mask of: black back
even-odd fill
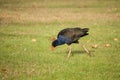
[[[68,28],[61,30],[58,34],[57,38],[60,36],[58,35],[62,35],[66,37],[67,38],[72,40],[72,43],[78,43],[79,38],[85,36],[89,34],[87,33],[89,30],[89,28],[85,28],[81,29],[83,28],[79,28],[75,27],[77,28]]]

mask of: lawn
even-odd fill
[[[0,80],[120,80],[120,23],[120,0],[0,0]],[[91,40],[86,46],[93,55],[91,58],[80,45],[76,44],[72,44],[72,54],[70,58],[71,59],[67,59],[68,47],[67,45],[63,45],[58,47],[53,51],[51,49],[51,43],[53,38],[56,38],[57,34],[60,30],[69,27],[79,27],[83,28],[85,27],[90,28],[89,35],[81,39],[78,41],[82,44],[86,43],[87,40]],[[96,48],[92,47],[97,44]]]

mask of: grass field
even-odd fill
[[[120,0],[0,0],[0,80],[120,80],[120,23]],[[68,47],[67,45],[63,45],[58,47],[53,51],[51,51],[51,39],[56,37],[58,32],[63,29],[68,27],[82,27],[82,28],[86,27],[90,28],[89,36],[79,39],[80,43],[84,44],[87,40],[92,39],[86,46],[91,52],[95,56],[89,57],[85,51],[79,46],[81,45],[75,44],[71,45],[72,47],[72,54],[69,60],[67,59]],[[98,48],[92,48],[93,45],[98,45]],[[109,47],[104,45],[109,44]]]

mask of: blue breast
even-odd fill
[[[57,39],[59,44],[64,44],[67,43],[65,44],[70,44],[71,42],[72,41],[64,36],[60,35],[59,35],[58,39]]]

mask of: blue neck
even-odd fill
[[[57,39],[57,44],[60,45],[64,44],[65,42],[65,40]]]
[[[66,43],[67,44],[71,43],[71,40],[61,35],[60,34],[56,42],[58,44],[56,45],[61,45]]]

